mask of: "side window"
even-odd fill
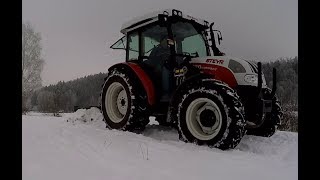
[[[128,60],[137,59],[138,59],[139,53],[139,38],[138,33],[133,33],[128,36],[128,43],[129,41],[128,50]]]
[[[166,27],[160,27],[159,25],[155,25],[146,29],[145,31],[142,31],[142,55],[145,56],[149,56],[152,51],[155,47],[159,45],[161,39],[167,36],[167,31]]]
[[[124,49],[125,51],[126,47],[126,36],[124,36],[120,39],[109,48],[116,49]]]

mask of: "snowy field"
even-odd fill
[[[178,140],[178,134],[176,130],[160,126],[152,119],[146,130],[141,134],[106,129],[99,110],[95,108],[87,110],[81,109],[74,113],[64,114],[60,118],[38,113],[30,113],[22,117],[22,174],[23,180],[159,180],[181,180],[283,180],[293,180],[298,179],[298,134],[289,132],[278,132],[270,138],[250,136],[245,136],[236,149],[224,151],[182,142]]]

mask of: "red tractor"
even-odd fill
[[[126,51],[126,62],[116,64],[110,67],[101,92],[101,111],[108,128],[132,131],[142,131],[149,122],[149,117],[154,116],[160,125],[170,126],[177,129],[181,140],[224,150],[236,147],[245,134],[269,137],[275,133],[277,127],[280,123],[282,112],[280,104],[275,95],[276,87],[276,69],[273,70],[273,89],[268,88],[263,74],[261,70],[261,63],[255,64],[246,60],[227,56],[219,50],[217,46],[222,39],[221,31],[213,29],[213,22],[209,25],[207,21],[195,18],[185,14],[178,10],[172,9],[150,13],[123,24],[121,31],[125,35],[110,47],[114,49],[122,49]]]

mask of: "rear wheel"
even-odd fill
[[[177,95],[172,113],[173,120],[177,122],[178,130],[181,140],[194,143],[201,145],[204,144],[224,150],[236,147],[245,133],[245,121],[241,113],[242,105],[238,99],[238,97],[234,91],[225,84],[212,80],[201,80],[201,83],[194,83],[191,85],[181,89]]]
[[[149,121],[149,110],[147,102],[146,94],[141,84],[138,79],[134,76],[128,74],[125,70],[121,70],[113,69],[108,75],[103,86],[101,96],[101,110],[105,121],[108,128],[115,129],[119,129],[131,131],[138,130],[143,130]]]

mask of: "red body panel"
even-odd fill
[[[128,62],[129,63],[123,63],[129,66],[136,74],[140,80],[143,86],[146,91],[148,99],[149,104],[151,105],[155,104],[155,91],[154,86],[151,80],[142,68],[138,65],[137,64]]]
[[[222,81],[229,85],[231,88],[235,88],[237,86],[237,82],[233,74],[229,69],[222,66],[214,65],[214,64],[196,63],[191,63],[195,66],[201,69],[203,73],[213,75],[215,80],[216,79]]]
[[[236,80],[233,74],[229,69],[222,66],[212,64],[200,63],[191,63],[195,66],[201,69],[203,73],[212,75],[214,79],[216,79],[224,82],[230,86],[232,88],[236,88],[237,84]],[[140,80],[143,86],[146,91],[148,99],[148,103],[153,106],[155,103],[156,98],[155,91],[153,83],[149,77],[142,68],[138,65],[134,63],[129,62],[127,63],[122,63],[127,65],[133,70]]]

